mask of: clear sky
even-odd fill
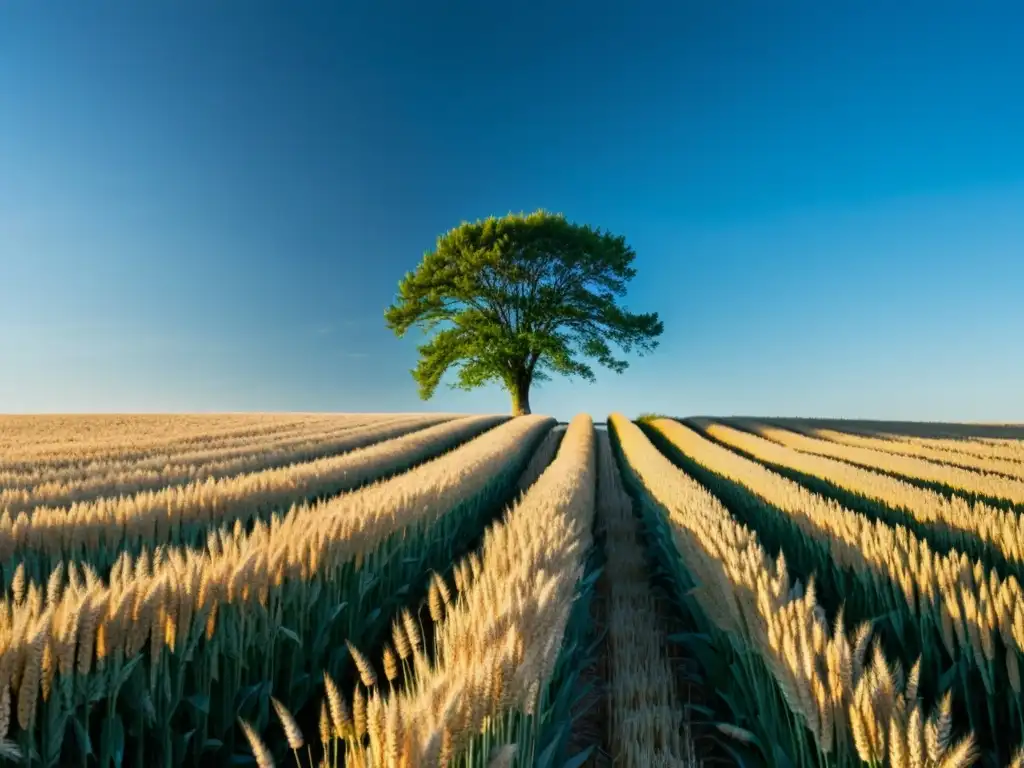
[[[450,2],[36,2],[7,0],[0,10],[0,411],[325,410],[508,410],[508,397],[496,388],[468,394],[444,388],[424,405],[409,374],[417,339],[395,340],[381,317],[401,278],[444,231],[464,220],[542,207],[625,235],[639,255],[628,307],[661,312],[666,328],[660,349],[619,376],[606,371],[594,385],[562,380],[533,391],[533,408],[565,418],[577,411],[847,416],[914,419],[1024,421],[1024,5],[977,2]]]

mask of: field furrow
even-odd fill
[[[567,426],[561,425],[551,429],[538,447],[530,462],[517,483],[517,491],[526,492],[546,470],[556,455],[567,430]]]
[[[656,765],[697,766],[696,749],[690,738],[688,713],[676,681],[676,675],[670,660],[666,628],[650,584],[650,576],[638,520],[633,514],[632,501],[624,489],[607,432],[597,432],[598,479],[597,515],[606,537],[605,577],[608,583],[607,626],[610,739],[614,765],[626,768],[643,768]]]

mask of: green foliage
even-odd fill
[[[434,251],[426,253],[420,265],[400,281],[397,300],[384,312],[387,324],[400,338],[414,325],[434,336],[419,348],[420,359],[412,373],[423,399],[430,399],[445,373],[457,368],[456,388],[470,390],[492,381],[501,384],[512,394],[515,413],[529,412],[528,394],[531,383],[549,379],[551,374],[577,376],[593,382],[595,375],[588,358],[614,371],[623,372],[629,363],[614,354],[612,344],[626,352],[652,352],[664,327],[656,313],[633,314],[617,304],[636,272],[632,265],[635,254],[622,237],[568,221],[562,216],[540,211],[462,224],[439,238]]]

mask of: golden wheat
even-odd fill
[[[750,716],[782,714],[775,733],[799,740],[803,765],[967,766],[977,753],[973,737],[956,741],[966,710],[947,693],[927,717],[917,688],[932,694],[952,654],[956,696],[974,683],[1013,730],[1020,711],[1024,602],[1019,585],[954,551],[940,557],[917,535],[846,509],[692,433],[683,450],[697,462],[744,485],[777,509],[765,525],[781,525],[865,580],[864,597],[891,592],[901,614],[935,627],[941,639],[907,673],[884,657],[866,624],[848,635],[840,616],[829,626],[812,582],[803,584],[707,491],[677,469],[620,416],[611,416],[629,480],[660,540],[646,549],[607,436],[581,415],[566,429],[543,417],[457,417],[453,414],[229,414],[221,416],[0,417],[0,511],[0,558],[8,594],[0,599],[0,761],[66,764],[88,734],[97,764],[124,748],[123,764],[177,761],[182,734],[199,750],[246,737],[260,766],[274,765],[272,750],[288,746],[301,766],[318,736],[325,749],[322,765],[533,765],[557,729],[573,730],[575,687],[557,688],[584,668],[592,544],[592,525],[605,527],[609,738],[618,766],[695,765],[687,712],[668,655],[667,630],[650,587],[645,557],[672,553],[703,618],[701,626],[749,687],[710,678],[726,695],[771,681],[772,706]],[[937,493],[849,463],[705,424],[715,438],[770,451],[848,490],[870,486],[872,498],[895,504],[956,542],[973,536],[1024,564],[1021,515]],[[822,443],[929,464],[932,460],[1012,475],[1018,443],[994,438],[861,437],[821,427]],[[304,699],[320,669],[352,663],[360,681],[350,705],[325,672],[323,702]],[[480,548],[443,570],[443,553],[465,547],[513,486],[521,497],[487,532]],[[724,722],[706,724],[716,737],[753,750],[762,733]],[[387,616],[417,578],[427,587],[424,604],[396,611],[386,644]],[[381,653],[376,669],[347,637]]]
[[[85,465],[92,462],[143,460],[164,453],[172,455],[190,451],[242,446],[286,432],[322,424],[362,421],[368,423],[379,420],[423,416],[416,413],[366,414],[251,414],[231,418],[214,416],[116,417],[77,417],[89,424],[99,424],[103,428],[100,434],[87,433],[70,435],[57,431],[50,442],[40,442],[32,437],[39,424],[46,424],[50,417],[0,417],[0,426],[16,418],[25,422],[22,428],[7,434],[0,427],[0,436],[9,435],[7,451],[0,451],[0,469],[14,471],[35,471]],[[460,414],[434,414],[455,419]],[[143,430],[137,428],[140,423],[150,425]],[[16,434],[28,435],[20,439]]]
[[[978,665],[988,696],[995,696],[994,639],[1000,636],[1013,659],[1006,662],[1011,665],[1019,664],[1024,650],[1024,592],[1015,578],[1000,579],[996,573],[954,550],[942,556],[904,527],[893,527],[850,510],[704,438],[676,421],[658,418],[651,423],[672,444],[692,460],[719,475],[746,487],[767,503],[785,512],[807,538],[829,548],[829,555],[838,565],[851,568],[863,577],[877,595],[893,594],[924,627],[942,628],[941,635],[947,651],[954,660],[962,656]],[[715,428],[714,434],[727,438],[727,428]]]
[[[246,414],[239,415],[187,416],[72,416],[68,417],[28,416],[0,416],[0,460],[4,467],[25,460],[40,463],[79,460],[93,455],[112,456],[124,451],[152,449],[165,446],[198,445],[225,439],[248,439],[261,435],[272,434],[278,430],[299,426],[312,420],[323,419],[323,415],[279,414]]]
[[[471,583],[464,583],[435,632],[433,662],[422,649],[412,652],[413,685],[389,697],[379,690],[368,690],[367,709],[370,714],[368,765],[379,766],[447,764],[501,713],[513,708],[529,714],[536,711],[559,654],[569,614],[591,542],[595,486],[594,432],[590,417],[578,416],[570,424],[555,460],[502,521],[487,530],[478,563],[467,565],[474,574]],[[364,752],[354,739],[349,746],[357,755]],[[518,744],[519,751],[528,752],[525,744]],[[499,751],[501,740],[491,743]],[[371,727],[375,720],[384,727]]]
[[[943,452],[966,454],[982,458],[991,458],[999,461],[1020,463],[1024,462],[1024,439],[990,440],[982,438],[966,439],[941,439],[921,438],[899,435],[885,435],[893,442],[914,445]]]
[[[957,441],[998,445],[1019,444],[1024,437],[1024,425],[1008,423],[970,423],[883,421],[850,419],[788,418],[765,418],[757,420],[767,423],[778,424],[791,423],[802,426],[824,427],[847,432],[854,432],[872,435],[884,435],[893,439]]]
[[[980,502],[971,503],[957,496],[951,498],[937,492],[922,488],[882,473],[869,470],[835,459],[800,452],[744,431],[703,420],[693,420],[713,438],[767,462],[821,478],[848,491],[879,501],[893,508],[907,511],[915,520],[932,526],[961,542],[961,548],[969,544],[971,538],[979,539],[993,547],[1009,560],[1024,564],[1024,515],[990,506]]]
[[[122,474],[164,471],[169,467],[192,468],[194,472],[206,469],[208,463],[225,461],[268,452],[287,446],[393,419],[335,418],[311,421],[301,425],[232,441],[225,445],[211,439],[197,447],[188,446],[181,450],[149,453],[141,457],[127,458],[115,457],[54,465],[34,463],[28,469],[0,469],[0,485],[6,488],[31,489],[43,484],[71,483],[94,480],[98,476],[115,477]]]
[[[786,429],[800,433],[805,433],[810,437],[853,447],[908,456],[988,473],[996,473],[1019,479],[1024,479],[1024,461],[988,456],[980,456],[968,451],[958,450],[959,441],[948,441],[944,447],[934,447],[916,442],[901,440],[875,438],[820,428],[802,428],[785,423]]]
[[[913,450],[921,448],[946,454],[967,454],[976,458],[993,459],[998,461],[1020,463],[1024,462],[1024,439],[993,439],[981,437],[942,438],[938,437],[919,437],[888,432],[878,433],[878,437],[899,446],[908,446]],[[872,436],[876,433],[868,432],[865,436]]]
[[[8,640],[0,649],[0,673],[9,670],[11,691],[16,700],[21,728],[30,727],[41,688],[44,658],[67,656],[64,644],[77,642],[77,668],[70,675],[117,669],[149,647],[152,667],[157,669],[161,652],[179,654],[201,633],[210,641],[216,637],[219,616],[227,605],[246,607],[263,606],[270,627],[248,635],[232,628],[233,640],[269,652],[284,605],[278,593],[284,584],[318,583],[314,595],[348,564],[369,553],[397,533],[432,523],[464,498],[479,493],[505,465],[551,425],[551,419],[534,415],[505,422],[469,443],[397,477],[315,505],[299,505],[269,526],[259,522],[251,534],[218,532],[206,552],[170,550],[132,560],[124,555],[112,569],[108,585],[104,585],[90,570],[63,583],[63,569],[55,569],[48,595],[32,583],[20,598],[0,601],[0,637]],[[303,606],[291,604],[291,626],[303,627]],[[478,425],[504,420],[473,416],[464,422]],[[206,646],[206,656],[218,653],[216,644]],[[204,658],[201,664],[217,666],[217,658]],[[56,621],[66,613],[76,620]],[[237,645],[226,652],[236,654],[242,651]]]
[[[340,455],[234,477],[208,480],[118,499],[103,499],[66,508],[37,508],[30,517],[23,513],[15,518],[6,513],[0,516],[0,560],[6,561],[16,555],[26,557],[34,553],[53,559],[82,553],[88,563],[89,553],[112,552],[153,542],[168,542],[189,526],[205,528],[228,523],[305,498],[345,490],[435,453],[437,449],[465,439],[505,419],[500,416],[474,416],[416,430],[417,423],[386,424],[359,438],[362,443],[372,440],[375,444]]]
[[[968,470],[946,464],[941,464],[913,457],[815,439],[788,430],[776,428],[755,422],[741,421],[742,426],[782,445],[807,453],[821,455],[901,475],[917,480],[940,484],[961,492],[1008,500],[1016,504],[1024,504],[1024,482],[996,474]]]
[[[918,705],[894,682],[892,667],[877,648],[869,664],[866,658],[871,630],[864,624],[852,643],[838,619],[831,630],[811,588],[791,584],[784,559],[771,560],[753,532],[738,523],[712,494],[679,470],[650,443],[639,428],[617,413],[609,417],[627,462],[650,493],[666,509],[681,561],[699,586],[691,592],[707,617],[728,637],[741,654],[754,650],[771,672],[790,710],[802,720],[822,754],[859,754],[864,761],[878,763],[892,741],[891,721],[895,719],[897,735],[908,731]]]
[[[155,491],[179,485],[252,473],[333,456],[379,441],[381,434],[392,435],[395,428],[412,430],[430,426],[446,420],[430,415],[398,420],[382,420],[366,426],[335,428],[326,433],[289,441],[277,446],[269,444],[256,453],[249,449],[242,455],[220,461],[210,460],[201,465],[168,465],[156,470],[131,466],[104,472],[97,472],[69,481],[55,480],[25,487],[7,487],[0,491],[0,508],[13,516],[23,511],[30,512],[39,507],[62,507],[77,503],[86,503],[100,498],[129,496],[148,491]]]

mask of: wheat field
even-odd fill
[[[598,425],[584,413],[560,425],[553,417],[410,413],[294,414],[0,416],[0,764],[32,766],[495,766],[794,766],[1013,766],[1024,768],[1024,591],[1024,428],[1018,426],[753,418],[609,417]]]

